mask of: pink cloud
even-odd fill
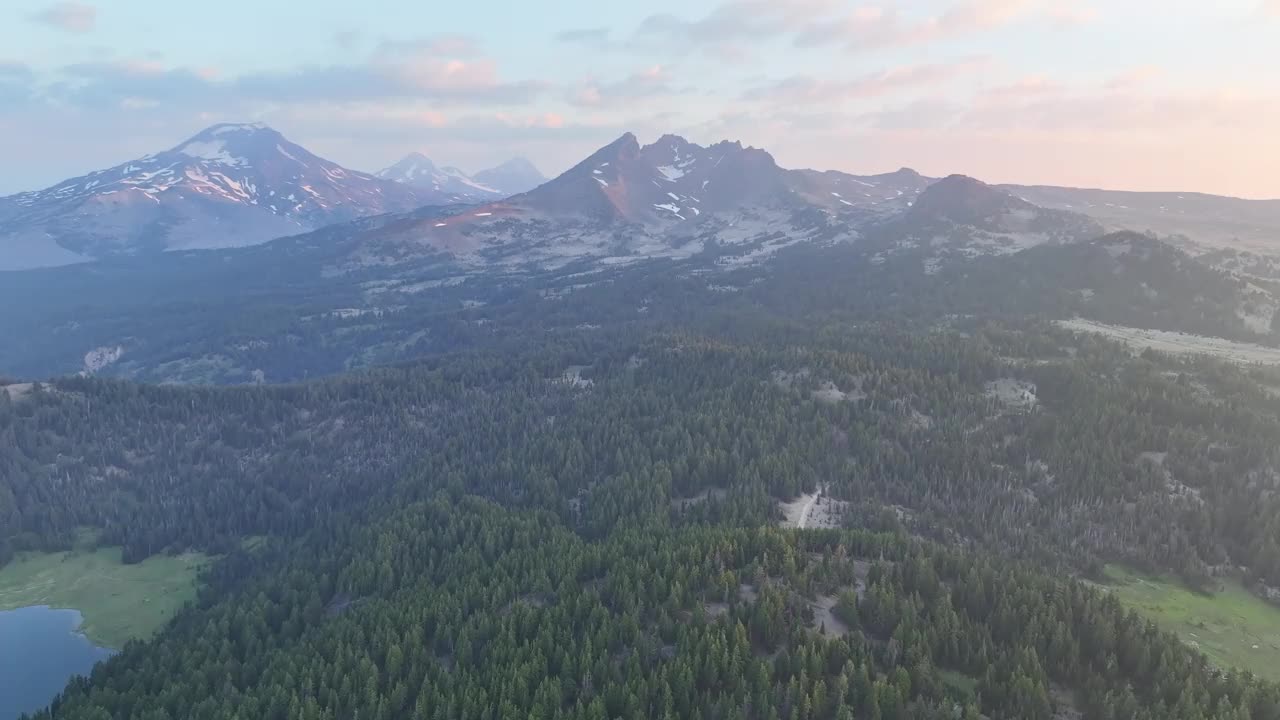
[[[564,128],[566,123],[562,115],[552,112],[538,114],[524,115],[514,115],[506,113],[495,113],[493,117],[502,125],[514,128],[533,128],[556,129]]]
[[[411,87],[424,91],[482,91],[499,86],[499,81],[496,63],[490,60],[465,61],[461,60],[448,60],[427,56],[420,56],[406,62],[390,65],[383,69],[387,74],[398,77]]]
[[[568,100],[571,104],[586,107],[601,107],[628,103],[640,98],[674,94],[676,90],[670,86],[670,76],[663,65],[652,65],[616,82],[601,82],[593,78],[587,80],[569,93]]]
[[[990,95],[998,97],[1009,97],[1022,98],[1060,92],[1063,88],[1060,84],[1043,75],[1035,75],[1021,78],[1011,83],[991,88],[986,92]]]

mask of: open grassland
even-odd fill
[[[1219,666],[1248,670],[1259,676],[1280,682],[1280,609],[1258,598],[1235,580],[1225,580],[1219,593],[1203,594],[1189,590],[1175,580],[1146,577],[1110,565],[1106,571],[1108,583],[1105,587],[1139,612],[1201,651]]]
[[[1097,333],[1125,343],[1138,352],[1149,348],[1162,352],[1174,354],[1208,355],[1225,361],[1246,364],[1280,365],[1280,349],[1256,344],[1236,342],[1220,338],[1192,335],[1178,332],[1118,326],[1077,318],[1065,321],[1058,321],[1058,325],[1070,330]]]
[[[74,609],[83,615],[82,632],[97,645],[118,649],[131,639],[149,637],[186,603],[195,597],[199,572],[209,560],[206,556],[194,553],[175,556],[155,556],[139,564],[123,565],[120,548],[101,548],[96,550],[52,553],[24,553],[0,570],[0,611],[35,605]]]

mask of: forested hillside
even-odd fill
[[[1280,707],[1278,690],[1240,677],[1214,674],[1190,650],[1122,611],[1118,603],[1078,584],[1066,584],[891,535],[833,531],[793,533],[770,529],[623,527],[596,542],[574,534],[546,513],[506,511],[483,500],[441,497],[377,510],[380,522],[332,521],[291,554],[227,564],[206,593],[204,608],[186,614],[152,644],[131,646],[87,681],[75,683],[44,717],[473,718],[974,718],[986,716],[1038,720],[1080,712],[1090,718],[1275,718]]]
[[[1280,401],[1264,390],[1280,383],[1272,371],[1143,354],[1027,316],[916,312],[900,292],[901,315],[875,306],[866,287],[794,282],[795,277],[827,279],[815,255],[802,254],[733,294],[654,273],[577,291],[570,302],[520,331],[520,306],[478,308],[468,318],[513,331],[463,350],[389,368],[300,385],[224,388],[158,387],[76,377],[0,394],[0,516],[5,551],[63,548],[87,525],[131,560],[192,548],[227,555],[212,571],[199,603],[151,643],[132,646],[62,698],[56,717],[723,717],[953,717],[955,712],[1024,719],[1078,710],[1088,717],[1277,717],[1275,689],[1209,669],[1204,658],[1067,576],[1094,577],[1107,561],[1176,574],[1201,587],[1240,568],[1259,591],[1279,583],[1275,492]],[[780,531],[784,501],[814,497],[824,525],[863,529]],[[583,323],[647,300],[649,311],[610,326]],[[247,536],[271,536],[252,553],[239,548]]]

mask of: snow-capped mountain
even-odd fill
[[[476,172],[472,179],[485,186],[497,189],[504,195],[509,196],[529,191],[549,180],[526,158],[516,157],[493,168]]]
[[[60,183],[52,187],[0,199],[0,270],[59,265],[108,256],[168,250],[244,246],[371,214],[405,211],[419,206],[455,202],[451,196],[414,188],[350,170],[315,155],[261,124],[218,124],[169,150]]]
[[[455,203],[477,203],[502,198],[510,194],[478,182],[456,167],[437,167],[430,159],[419,153],[412,153],[395,164],[377,173],[377,177],[447,196]]]
[[[494,168],[480,171],[474,177],[457,168],[449,166],[440,167],[424,155],[415,152],[410,154],[395,164],[377,173],[377,177],[398,182],[450,196],[458,203],[474,203],[495,200],[526,192],[546,182],[546,178],[528,161],[522,158],[516,158]]]

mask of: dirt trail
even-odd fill
[[[805,528],[809,518],[810,512],[819,499],[821,498],[823,489],[819,487],[816,493],[810,497],[808,501],[802,509],[797,525],[800,530]]]

